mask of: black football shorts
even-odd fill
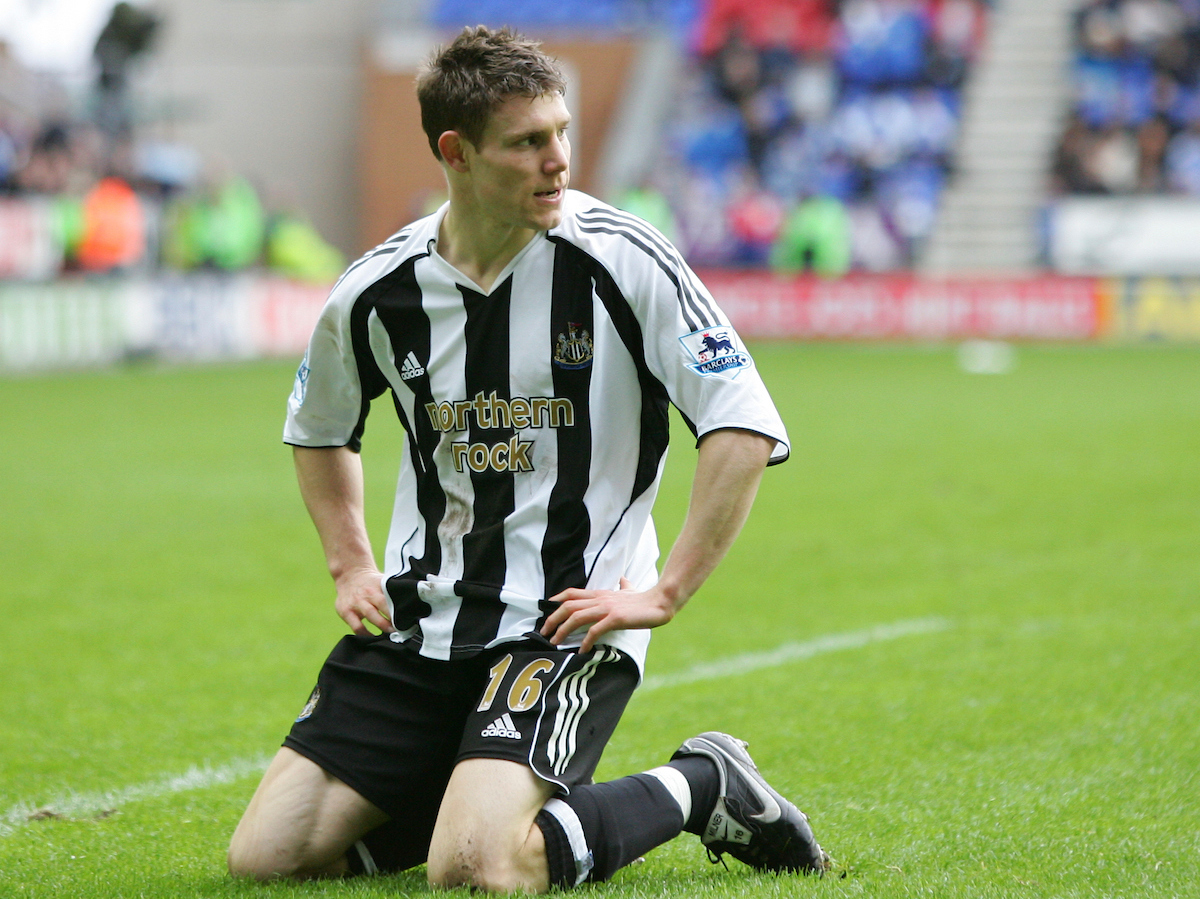
[[[391,868],[423,863],[442,796],[455,763],[466,758],[497,758],[522,763],[564,792],[589,781],[639,679],[636,663],[620,651],[602,645],[585,654],[560,650],[535,634],[523,642],[505,644],[464,660],[444,661],[421,657],[414,645],[392,643],[388,637],[347,635],[335,646],[319,674],[317,685],[283,743],[346,783],[394,819],[405,832],[402,841],[412,856]]]

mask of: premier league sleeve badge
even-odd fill
[[[743,371],[751,367],[752,361],[734,330],[726,325],[697,331],[678,338],[692,360],[688,367],[703,377],[717,377],[733,380]]]

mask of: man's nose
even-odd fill
[[[555,172],[564,170],[569,167],[570,155],[570,147],[568,141],[564,138],[554,137],[548,146],[548,154],[544,165],[546,172]]]

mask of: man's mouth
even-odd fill
[[[542,199],[555,199],[562,194],[562,189],[555,189],[553,190],[543,191],[535,193],[535,196]]]

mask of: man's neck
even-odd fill
[[[529,229],[510,227],[495,227],[468,213],[461,213],[452,202],[442,221],[438,236],[438,253],[447,262],[486,292],[490,291],[496,280],[509,264],[537,233]]]

